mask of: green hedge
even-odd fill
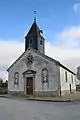
[[[0,94],[7,94],[8,92],[7,88],[4,89],[0,87]]]

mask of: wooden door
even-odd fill
[[[33,77],[28,77],[26,81],[26,94],[28,94],[32,95],[33,93]]]

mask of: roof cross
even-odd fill
[[[34,11],[34,21],[36,21],[36,11]]]

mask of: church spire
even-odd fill
[[[25,52],[29,47],[33,47],[31,48],[35,49],[41,53],[45,54],[45,48],[43,47],[45,47],[44,43],[45,44],[44,40],[45,40],[42,34],[41,35],[42,31],[43,30],[40,30],[36,22],[36,15],[34,15],[34,21],[26,36],[25,37]],[[34,11],[34,14],[36,14],[36,11]]]

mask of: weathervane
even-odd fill
[[[36,21],[36,11],[34,11],[34,21]]]

